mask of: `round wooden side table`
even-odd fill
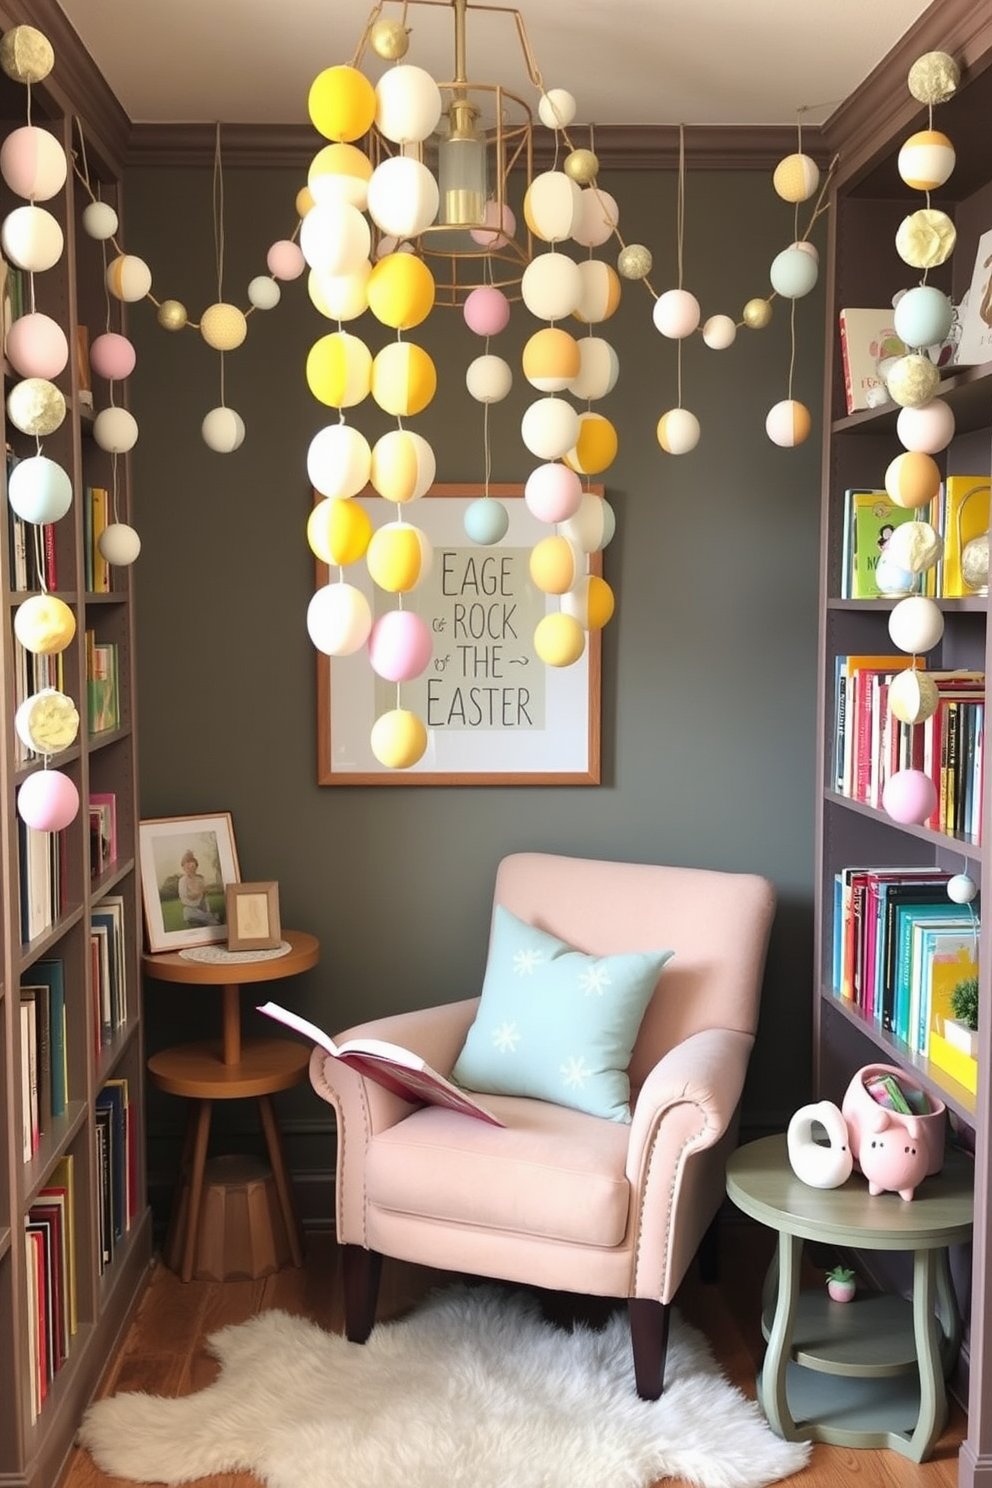
[[[213,960],[196,960],[177,952],[144,953],[142,957],[142,973],[152,979],[220,989],[223,1037],[216,1041],[201,1041],[164,1048],[147,1059],[150,1078],[160,1090],[192,1100],[181,1169],[189,1174],[189,1191],[180,1275],[184,1282],[192,1279],[213,1105],[213,1101],[255,1098],[294,1265],[302,1265],[302,1250],[282,1147],[270,1097],[305,1080],[311,1051],[305,1045],[281,1038],[242,1038],[239,995],[241,985],[285,979],[313,967],[319,961],[319,941],[307,932],[283,929],[282,936],[291,948],[280,956],[245,961],[236,953]]]
[[[745,1214],[778,1232],[777,1255],[767,1277],[762,1302],[762,1329],[768,1345],[757,1385],[758,1400],[774,1432],[787,1440],[815,1440],[848,1447],[889,1447],[915,1462],[927,1460],[947,1419],[945,1379],[957,1355],[963,1330],[948,1265],[948,1246],[969,1240],[972,1231],[974,1164],[949,1147],[942,1171],[925,1179],[910,1202],[891,1192],[870,1196],[866,1181],[857,1173],[836,1189],[816,1189],[799,1180],[790,1166],[784,1133],[750,1142],[731,1154],[727,1166],[726,1193]],[[912,1299],[867,1293],[843,1304],[828,1300],[825,1288],[800,1292],[800,1264],[803,1242],[809,1239],[862,1250],[911,1252],[913,1259]]]

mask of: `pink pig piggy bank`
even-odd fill
[[[894,1114],[880,1106],[862,1119],[859,1163],[872,1196],[887,1191],[897,1192],[902,1200],[908,1201],[913,1198],[915,1188],[927,1174],[928,1150],[923,1139],[918,1118]]]

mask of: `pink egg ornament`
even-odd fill
[[[19,815],[26,825],[38,831],[53,832],[62,830],[74,820],[79,808],[79,795],[75,784],[62,771],[42,769],[35,772],[24,781],[18,794],[17,807]]]
[[[524,493],[525,504],[536,519],[544,523],[555,524],[566,520],[576,513],[581,502],[583,491],[580,476],[568,466],[558,462],[551,462],[540,465],[532,471],[525,484]]]
[[[124,336],[118,333],[106,332],[95,338],[91,345],[89,355],[90,365],[95,373],[109,381],[113,380],[120,381],[126,379],[133,372],[136,362],[136,353],[133,344]]]
[[[40,312],[31,312],[16,319],[8,330],[5,349],[8,360],[22,377],[39,377],[51,380],[58,376],[67,365],[69,352],[68,342],[64,331],[53,318]]]
[[[882,795],[882,807],[894,821],[904,825],[914,824],[921,825],[933,814],[937,804],[936,789],[930,777],[920,770],[904,769],[894,773],[885,784]]]
[[[397,682],[411,681],[423,673],[430,661],[433,649],[430,631],[421,617],[409,610],[395,610],[384,613],[373,625],[368,641],[369,661],[376,674],[388,681]]]
[[[266,262],[269,273],[276,279],[284,281],[294,280],[302,274],[307,264],[301,249],[297,243],[290,240],[281,239],[272,244],[268,250]]]
[[[510,304],[505,294],[494,286],[483,286],[473,290],[467,297],[463,307],[463,316],[466,324],[475,334],[485,337],[497,335],[507,326],[510,316]]]

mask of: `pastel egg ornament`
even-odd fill
[[[70,697],[55,688],[44,688],[28,697],[18,706],[15,716],[15,731],[26,747],[36,754],[50,756],[71,746],[77,740],[80,720],[78,710]]]
[[[579,344],[570,333],[558,327],[549,326],[535,332],[525,344],[522,355],[522,365],[525,378],[537,390],[547,393],[565,390],[570,387],[580,370],[580,357]]]
[[[811,157],[800,151],[784,157],[775,168],[773,175],[773,188],[781,199],[790,203],[796,203],[808,200],[818,188],[820,179],[820,169]]]
[[[897,674],[889,685],[887,704],[892,715],[902,723],[912,726],[925,721],[935,713],[939,702],[939,691],[933,680],[927,673],[916,667],[910,667]]]
[[[367,568],[373,582],[388,593],[406,593],[415,589],[430,573],[433,561],[433,548],[425,533],[417,527],[405,521],[395,521],[384,524],[373,533],[366,555]]]
[[[589,185],[581,191],[580,206],[571,234],[573,240],[581,246],[589,248],[599,247],[606,243],[617,229],[619,220],[619,209],[615,198],[597,185]]]
[[[372,354],[363,340],[347,331],[334,331],[319,338],[310,348],[305,365],[306,382],[313,396],[324,405],[341,409],[357,405],[369,395],[372,371]]]
[[[89,352],[90,366],[97,375],[109,381],[122,381],[133,373],[136,363],[136,353],[133,343],[122,334],[113,332],[103,332],[92,341]]]
[[[18,814],[26,825],[36,830],[50,833],[64,830],[75,818],[79,809],[79,794],[75,784],[63,771],[41,769],[36,771],[23,782],[18,793],[17,804]]]
[[[140,553],[141,545],[139,534],[131,525],[123,522],[111,522],[100,534],[97,545],[101,556],[112,566],[121,568],[128,567],[136,561]]]
[[[705,345],[714,350],[723,350],[728,348],[735,342],[737,329],[736,324],[730,316],[723,314],[718,314],[708,318],[704,323],[702,329],[702,336]]]
[[[410,430],[399,429],[389,431],[378,439],[371,450],[369,477],[372,485],[379,495],[391,502],[403,504],[418,500],[427,493],[434,481],[436,472],[436,459],[432,447],[422,435]]]
[[[586,490],[582,495],[579,507],[573,516],[561,523],[559,533],[573,542],[585,553],[598,552],[608,546],[615,533],[615,513],[609,503],[597,493]]]
[[[383,714],[374,722],[370,735],[370,745],[373,755],[385,769],[407,769],[417,764],[426,752],[428,740],[427,730],[422,721],[410,710],[396,708]]]
[[[318,431],[311,440],[307,452],[307,472],[311,485],[325,497],[351,498],[363,490],[370,478],[372,455],[368,440],[362,432],[351,425],[342,422],[328,425]]]
[[[890,613],[888,623],[889,637],[899,649],[912,655],[919,655],[929,651],[940,642],[944,629],[944,617],[938,606],[928,596],[910,595],[898,601]]]
[[[368,212],[381,231],[398,239],[414,238],[423,233],[435,220],[439,205],[439,188],[436,180],[427,167],[417,160],[406,156],[396,156],[385,160],[375,167],[368,187]]]
[[[951,902],[963,905],[972,903],[978,894],[978,887],[974,880],[966,873],[960,873],[952,876],[948,881],[946,887],[947,894]]]
[[[699,301],[687,290],[675,288],[664,292],[655,301],[652,316],[655,327],[664,336],[671,339],[683,339],[693,333],[698,327],[701,316]]]
[[[49,594],[35,594],[21,602],[14,614],[14,633],[25,649],[33,654],[53,655],[61,652],[71,643],[76,632],[76,622],[72,611],[66,603],[57,596]]]
[[[373,531],[371,518],[361,504],[347,498],[336,497],[323,499],[315,505],[309,516],[307,524],[307,539],[310,549],[321,562],[329,566],[345,566],[358,561],[365,556]]]
[[[499,334],[508,324],[510,317],[510,303],[505,293],[494,286],[485,285],[472,290],[465,299],[462,312],[466,324],[471,331],[480,336],[487,337]]]
[[[368,305],[373,315],[382,324],[393,329],[410,330],[425,321],[434,306],[436,289],[433,275],[422,259],[412,254],[392,253],[377,261],[371,269],[367,282]]]
[[[513,379],[512,369],[502,357],[487,353],[472,360],[466,370],[466,387],[471,397],[476,401],[483,404],[492,404],[502,401],[511,391]]]
[[[463,527],[466,534],[472,542],[482,546],[490,546],[502,540],[509,528],[509,514],[504,504],[492,497],[482,497],[472,502],[465,511],[463,519]]]
[[[69,511],[72,501],[72,482],[67,472],[57,462],[42,454],[23,458],[14,465],[8,478],[8,502],[13,511],[24,520],[36,525],[59,521]]]
[[[96,241],[108,241],[118,232],[119,220],[117,212],[109,203],[97,200],[87,204],[82,213],[82,221],[83,229],[90,238]]]
[[[398,341],[381,348],[372,361],[370,384],[372,397],[379,407],[395,417],[414,416],[423,411],[431,402],[437,389],[437,375],[433,360],[423,347],[407,341]]]
[[[246,430],[244,422],[237,411],[225,405],[219,405],[206,414],[201,423],[201,436],[207,447],[216,453],[228,454],[236,451],[244,441]]]
[[[802,444],[809,436],[812,425],[810,411],[802,402],[792,399],[785,399],[773,405],[766,417],[765,427],[767,435],[772,442],[780,447],[789,448]]]
[[[900,443],[908,450],[934,454],[946,448],[954,437],[956,422],[954,412],[950,405],[941,398],[934,398],[919,407],[902,407],[897,417],[896,432]]]
[[[345,275],[355,271],[369,258],[371,247],[371,234],[368,221],[361,211],[347,203],[334,201],[316,205],[304,218],[300,228],[299,245],[306,263],[319,273],[332,276]]]
[[[515,215],[508,203],[492,199],[486,202],[482,215],[483,226],[471,228],[469,234],[472,241],[478,245],[490,249],[501,249],[514,239],[516,231],[516,220]]]
[[[941,481],[940,467],[929,454],[918,451],[905,451],[892,460],[886,470],[884,480],[885,489],[893,502],[903,508],[918,509],[928,504],[939,492]]]
[[[588,410],[579,413],[577,438],[573,446],[564,454],[564,460],[573,470],[583,475],[597,474],[607,469],[615,460],[618,449],[618,437],[616,429],[612,422],[600,413]]]
[[[953,306],[947,295],[932,285],[917,285],[900,296],[894,308],[893,327],[898,337],[909,347],[923,347],[942,342],[950,331],[953,315]]]
[[[665,452],[675,455],[690,453],[698,443],[701,431],[699,420],[691,411],[679,407],[669,410],[659,418],[656,428],[656,435],[659,445]]]
[[[555,130],[567,129],[568,125],[574,120],[577,110],[577,102],[573,94],[563,88],[553,88],[543,92],[538,102],[538,115],[541,122],[545,127]]]
[[[306,266],[306,261],[298,243],[288,239],[279,239],[271,244],[266,255],[266,264],[269,272],[277,279],[283,281],[291,281],[301,276]]]
[[[279,285],[273,277],[266,275],[256,275],[249,282],[247,288],[247,297],[252,307],[261,311],[266,311],[274,308],[279,304],[281,297],[281,290]]]
[[[558,533],[539,540],[532,549],[529,559],[529,572],[533,582],[544,594],[561,595],[573,587],[584,575],[586,570],[585,555],[576,543]]]
[[[8,186],[15,195],[34,201],[50,200],[63,189],[67,176],[67,162],[64,148],[50,131],[34,125],[26,125],[12,131],[4,140],[0,150],[0,173]]]
[[[550,461],[559,459],[575,446],[579,432],[579,413],[567,400],[556,397],[546,397],[532,402],[525,411],[521,421],[521,437],[526,448],[539,460]]]
[[[590,335],[584,335],[578,339],[579,369],[571,381],[569,390],[574,397],[582,401],[595,401],[607,396],[613,389],[618,381],[620,369],[619,357],[611,344],[601,337]]]
[[[893,773],[884,784],[882,794],[882,806],[887,815],[895,821],[904,825],[923,825],[930,817],[937,807],[937,795],[934,783],[925,772],[915,769],[903,769]]]
[[[581,186],[564,171],[551,170],[540,173],[534,177],[525,194],[523,207],[525,220],[532,234],[544,242],[556,242],[570,238],[579,215],[581,206]]]
[[[611,620],[615,607],[615,597],[609,584],[598,575],[585,575],[571,589],[560,596],[560,605],[562,613],[575,619],[585,631],[601,630]]]
[[[433,133],[440,118],[443,105],[440,89],[432,76],[423,68],[408,63],[385,69],[376,86],[376,102],[375,125],[386,139],[401,145],[422,142]]]
[[[62,230],[57,220],[47,209],[32,204],[14,208],[4,219],[0,229],[0,246],[8,260],[18,267],[30,273],[41,273],[50,269],[61,259],[64,243]]]
[[[583,495],[581,480],[575,470],[560,462],[549,462],[536,467],[527,478],[524,488],[524,501],[532,515],[539,521],[550,524],[556,524],[565,521],[577,512]]]
[[[773,260],[769,272],[770,283],[777,294],[789,299],[801,298],[810,293],[817,283],[819,271],[816,257],[798,244],[793,244],[777,254]]]
[[[940,371],[925,353],[911,352],[894,360],[885,372],[885,385],[892,400],[901,407],[918,407],[930,401],[937,392],[940,382]]]
[[[886,544],[885,551],[894,563],[914,574],[920,574],[933,567],[943,555],[944,545],[943,538],[930,523],[919,520],[911,520],[895,527]]]
[[[7,415],[13,425],[23,433],[37,437],[44,437],[56,431],[64,421],[66,413],[66,403],[64,394],[53,382],[43,378],[28,378],[14,384],[7,396],[6,403]]]
[[[431,634],[425,621],[412,610],[392,610],[384,613],[374,623],[368,639],[369,662],[374,672],[385,680],[397,683],[411,681],[423,674],[431,660],[433,649]]]
[[[365,645],[372,626],[372,614],[368,599],[358,587],[342,582],[335,582],[318,588],[309,601],[306,620],[308,633],[315,648],[328,656],[344,656],[354,654]]]
[[[902,180],[912,188],[921,191],[935,191],[948,180],[954,169],[956,161],[954,146],[948,136],[939,130],[925,129],[910,135],[900,148],[897,160],[897,170]]]
[[[248,328],[247,318],[242,310],[232,303],[219,301],[208,306],[201,314],[199,328],[202,339],[213,349],[220,351],[231,351],[237,349],[246,339]]]
[[[307,183],[314,204],[322,202],[345,202],[363,212],[367,205],[368,182],[373,168],[371,160],[361,149],[350,143],[335,142],[324,146],[313,158],[308,168]]]
[[[576,663],[583,656],[586,646],[586,633],[574,616],[558,611],[544,616],[535,627],[533,640],[535,652],[546,665],[558,668],[568,667]]]
[[[69,351],[68,342],[64,331],[53,318],[42,312],[27,313],[13,321],[7,333],[4,352],[13,369],[23,377],[55,378],[67,367]]]
[[[374,122],[377,104],[376,92],[371,81],[354,66],[337,65],[323,69],[314,79],[310,86],[307,103],[309,117],[320,134],[331,141],[348,142],[357,140],[366,134]]]
[[[307,279],[307,290],[311,302],[320,314],[331,320],[344,322],[356,319],[368,309],[368,286],[372,264],[365,259],[346,274],[332,275],[310,270]]]
[[[125,454],[134,447],[138,438],[138,424],[128,409],[113,404],[97,413],[92,426],[92,435],[95,442],[101,449],[114,454]]]
[[[138,256],[129,254],[120,254],[109,263],[105,272],[105,284],[110,293],[117,299],[126,303],[135,303],[143,299],[150,291],[152,282],[152,273],[146,262]]]
[[[582,267],[564,253],[552,252],[536,255],[524,269],[520,286],[521,296],[527,309],[539,319],[550,321],[562,320],[577,311],[583,292]]]

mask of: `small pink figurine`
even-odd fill
[[[887,1191],[897,1192],[904,1201],[912,1200],[915,1188],[927,1174],[928,1150],[921,1139],[920,1124],[915,1117],[900,1116],[895,1118],[884,1108],[878,1107],[862,1121],[859,1163],[872,1196]]]

